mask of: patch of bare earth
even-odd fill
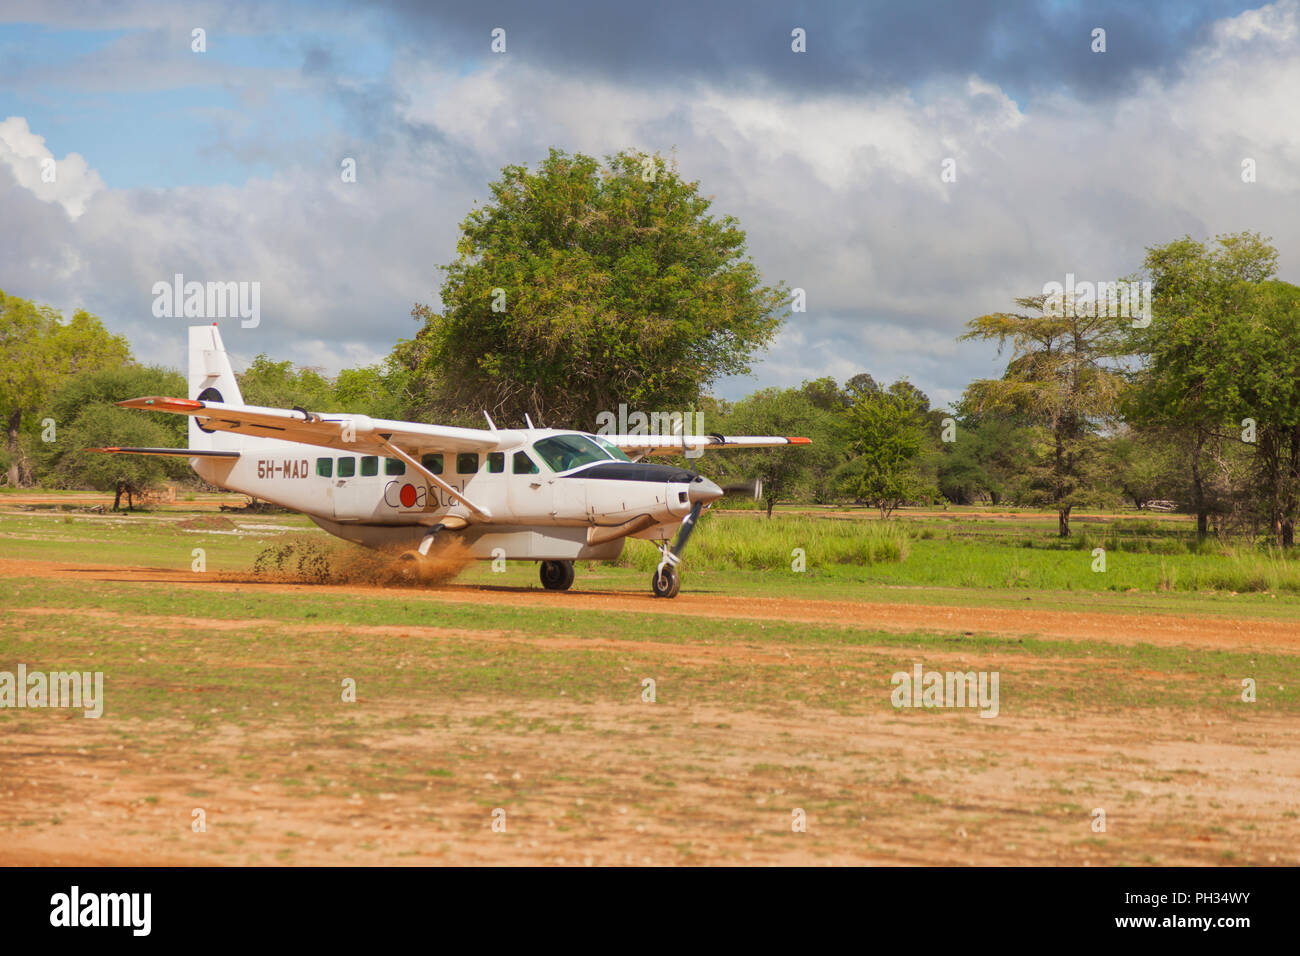
[[[1295,864],[1300,861],[1300,725],[1292,718],[1251,711],[1231,717],[1155,705],[1118,712],[1086,702],[1009,709],[988,720],[969,710],[895,711],[884,702],[881,687],[856,681],[869,648],[657,642],[401,627],[367,629],[454,651],[469,642],[508,641],[615,656],[629,678],[625,700],[532,697],[361,699],[340,718],[282,716],[199,728],[180,720],[90,720],[54,710],[28,716],[22,733],[0,733],[0,864],[822,864]],[[760,680],[775,659],[786,659],[790,682],[824,683],[833,675],[859,713],[788,703],[748,704],[743,685],[722,690],[735,704],[692,704],[667,681],[650,704],[636,692],[640,675],[666,672],[659,662],[689,660],[692,676],[707,681],[721,665]],[[1076,660],[1051,659],[1038,672],[1039,687],[1068,686]],[[960,656],[964,668],[1011,668],[1008,652]],[[155,628],[161,618],[100,612],[116,622]],[[1137,688],[1166,676],[1138,671],[1124,676]],[[925,662],[939,668],[959,658],[936,650]],[[1105,832],[1093,830],[1096,809],[1106,811]],[[269,627],[277,622],[241,621],[222,626]],[[798,810],[806,816],[806,833],[793,830]],[[194,831],[195,810],[203,810],[204,832]],[[170,622],[193,632],[203,621]],[[280,666],[272,650],[258,665]]]

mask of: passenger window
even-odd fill
[[[479,458],[477,453],[459,453],[457,456],[457,474],[473,474],[477,472],[478,468]]]
[[[343,478],[353,477],[355,473],[355,458],[351,457],[339,458],[338,465],[338,477]]]
[[[333,469],[333,459],[329,458],[316,458],[316,472],[317,476],[329,478],[332,477]]]
[[[498,474],[503,473],[505,469],[504,453],[500,452],[494,452],[488,454],[488,469],[489,473]]]
[[[425,469],[434,474],[441,474],[443,469],[443,454],[424,454],[421,459],[421,463]]]
[[[365,477],[378,475],[378,456],[364,456],[361,460],[361,476]]]
[[[521,451],[515,453],[513,457],[512,468],[514,474],[537,474],[539,471],[538,467],[525,452]]]
[[[387,476],[400,476],[405,474],[406,467],[404,462],[399,459],[390,458],[386,458],[384,471]]]

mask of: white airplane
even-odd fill
[[[300,511],[328,533],[360,545],[383,550],[410,549],[403,557],[426,556],[434,543],[453,536],[464,543],[473,557],[538,560],[544,588],[566,591],[574,581],[574,560],[616,560],[628,536],[654,540],[662,556],[651,583],[655,596],[672,598],[680,591],[679,558],[701,511],[726,493],[717,483],[684,468],[640,462],[643,457],[719,448],[752,448],[808,444],[807,437],[605,435],[532,427],[516,429],[475,429],[376,419],[363,415],[245,406],[216,324],[189,327],[189,398],[143,397],[117,403],[123,407],[190,415],[188,449],[109,447],[104,452],[189,457],[192,469],[208,483]]]

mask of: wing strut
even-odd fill
[[[374,439],[379,443],[394,457],[403,461],[420,475],[441,488],[449,495],[485,521],[491,522],[492,518],[490,511],[473,503],[447,482],[427,469],[415,458],[394,444],[383,435],[373,435]]]

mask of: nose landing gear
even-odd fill
[[[652,591],[656,597],[665,598],[674,598],[680,591],[680,576],[674,564],[668,563],[657,568],[652,579]]]
[[[685,543],[684,539],[689,537],[690,529],[698,517],[698,504],[683,522],[683,528],[675,545],[670,547],[667,541],[657,542],[661,552],[661,560],[654,573],[651,584],[654,597],[667,598],[676,597],[680,589],[680,575],[678,569],[681,559],[678,552],[681,545]]]

